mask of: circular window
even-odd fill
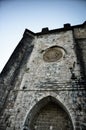
[[[44,61],[49,62],[54,62],[58,60],[63,56],[62,49],[60,47],[54,46],[52,47],[51,47],[45,50],[45,52],[43,56]]]

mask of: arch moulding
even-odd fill
[[[49,95],[45,97],[43,97],[39,100],[38,100],[37,104],[36,102],[34,106],[33,104],[30,110],[31,111],[28,111],[25,117],[25,120],[24,121],[22,130],[33,130],[31,127],[31,125],[35,116],[40,110],[42,108],[48,104],[50,102],[52,102],[58,105],[59,106],[65,111],[69,118],[71,122],[72,126],[72,130],[76,130],[74,128],[74,119],[72,119],[72,115],[70,111],[71,109],[72,108],[67,108],[66,105],[64,105],[62,101],[59,99],[58,98],[58,97],[53,96]]]

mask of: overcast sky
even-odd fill
[[[63,24],[67,23],[71,23],[71,25],[73,25],[82,24],[85,20],[86,22],[86,0],[0,0],[0,71],[1,71],[8,60],[13,51],[21,39],[25,29],[26,28],[34,32],[38,32],[42,30],[41,29],[45,27],[49,27],[49,29],[54,29],[63,27]]]

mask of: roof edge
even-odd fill
[[[35,33],[30,30],[26,29],[25,30],[24,35],[28,34],[26,35],[37,36],[47,34],[51,34],[52,33],[64,31],[73,30],[75,28],[82,28],[86,25],[86,21],[82,24],[70,26],[72,25],[69,23],[64,24],[64,27],[62,28],[60,28],[49,30],[48,27],[42,28],[42,31],[40,32]]]

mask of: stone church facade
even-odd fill
[[[72,26],[69,24],[65,24],[63,28],[51,30],[48,30],[48,28],[42,28],[42,32],[34,33],[31,31],[26,29],[24,33],[23,37],[14,51],[12,55],[2,71],[0,75],[0,130],[86,130],[86,22],[82,23],[84,24]]]

